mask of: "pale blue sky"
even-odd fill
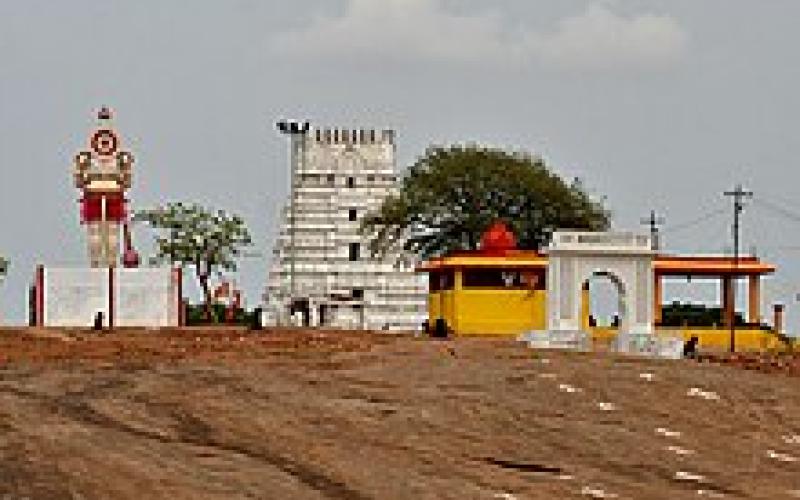
[[[539,153],[564,175],[581,177],[594,192],[607,196],[616,228],[631,229],[654,207],[675,225],[729,205],[719,193],[740,181],[762,197],[800,215],[797,193],[800,68],[796,62],[800,3],[793,0],[671,0],[667,1],[489,0],[191,1],[0,1],[0,251],[12,258],[12,272],[0,291],[2,314],[15,322],[24,321],[26,288],[37,262],[53,265],[78,264],[86,258],[70,171],[73,154],[82,147],[96,107],[105,104],[115,108],[118,128],[137,159],[132,197],[135,208],[173,200],[192,200],[243,214],[264,257],[247,260],[240,275],[250,304],[259,300],[279,207],[287,192],[286,143],[274,132],[273,122],[281,116],[307,118],[320,125],[396,128],[400,165],[406,165],[431,142],[474,141]],[[770,298],[785,301],[793,318],[800,275],[800,223],[754,203],[744,214],[744,249],[757,244],[762,255],[780,266],[779,274],[766,285]],[[729,242],[729,210],[701,224],[663,236],[671,250],[721,252]],[[139,247],[150,237],[143,229],[135,233]]]

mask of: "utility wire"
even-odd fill
[[[800,251],[800,245],[788,245],[784,246],[769,246],[759,247],[770,251],[779,252],[795,252]]]
[[[794,212],[771,202],[769,202],[759,197],[753,199],[754,204],[758,205],[769,210],[773,212],[781,215],[796,222],[800,222],[800,214]]]
[[[727,208],[720,207],[695,218],[678,224],[668,225],[661,229],[661,233],[667,233],[671,234],[691,228],[726,212]]]
[[[753,202],[753,206],[759,209],[763,209],[795,222],[800,222],[800,214],[773,202],[764,199],[760,197],[754,197]],[[773,287],[781,289],[774,296],[790,296],[800,301],[800,295],[797,294],[793,284],[788,283],[773,282]],[[794,245],[785,245],[783,246],[772,246],[767,248],[776,253],[783,253],[795,251],[800,251],[800,246]]]
[[[753,205],[758,211],[780,216],[781,220],[789,219],[794,222],[800,222],[800,214],[795,212],[775,203],[763,199],[759,197],[753,199]],[[759,250],[765,250],[772,253],[784,254],[792,252],[800,251],[800,246],[796,245],[767,245],[763,246],[759,246]]]
[[[786,207],[786,210],[794,212],[800,214],[795,208],[797,208],[797,200],[791,200],[781,197],[777,196],[773,193],[769,193],[768,199],[764,199],[767,197],[757,196],[760,200],[769,202]]]

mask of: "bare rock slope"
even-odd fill
[[[274,331],[255,334],[235,330],[217,331],[129,332],[98,336],[78,332],[48,333],[25,330],[0,333],[0,498],[226,499],[247,498],[302,499],[536,499],[579,498],[658,499],[695,498],[800,498],[800,395],[797,378],[718,365],[681,361],[656,361],[599,354],[537,352],[511,341],[479,339],[441,341],[341,332]]]

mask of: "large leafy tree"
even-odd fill
[[[482,234],[491,223],[498,220],[504,221],[514,231],[520,248],[539,249],[546,245],[556,229],[604,230],[608,228],[610,215],[601,201],[592,198],[577,179],[568,183],[551,171],[541,159],[530,155],[474,146],[451,146],[447,147],[432,147],[408,169],[398,193],[386,199],[379,210],[364,219],[362,230],[373,236],[371,247],[378,254],[399,246],[424,258],[457,250],[476,250]]]
[[[196,276],[203,292],[206,316],[210,319],[212,298],[209,280],[213,274],[221,275],[223,271],[235,271],[237,267],[237,259],[243,248],[252,243],[251,237],[243,219],[220,210],[216,212],[198,205],[177,202],[153,209],[139,211],[132,218],[136,221],[145,221],[158,232],[155,238],[157,252],[150,262],[159,263],[168,262],[194,268]]]

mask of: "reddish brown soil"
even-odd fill
[[[267,331],[256,335],[243,330],[93,333],[16,330],[0,333],[0,498],[111,498],[440,499],[514,499],[601,498],[637,499],[711,498],[800,498],[800,393],[797,378],[712,363],[657,361],[600,354],[536,352],[512,341],[480,339],[445,341],[340,332]],[[603,410],[598,403],[613,403],[613,410]]]
[[[800,376],[800,354],[796,353],[735,353],[733,354],[711,354],[700,357],[699,361],[724,364],[743,369],[759,371],[765,373],[771,373],[795,376]]]

